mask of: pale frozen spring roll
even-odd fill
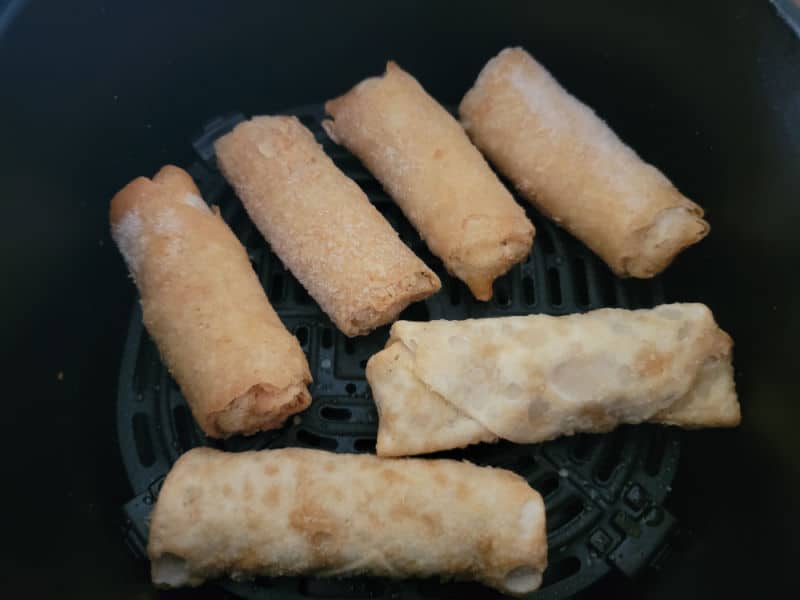
[[[623,423],[651,422],[689,427],[730,427],[740,423],[740,409],[734,385],[731,338],[717,326],[709,309],[701,304],[670,304],[643,310],[603,309],[560,317],[538,315],[458,321],[396,322],[385,349],[372,356],[365,369],[379,413],[377,453],[385,457],[428,453],[502,438],[518,443],[534,443],[580,432],[606,432]]]
[[[393,62],[388,62],[384,76],[365,79],[342,97],[326,102],[325,109],[333,117],[322,124],[331,138],[355,154],[384,187],[448,271],[466,283],[476,298],[486,301],[492,297],[492,282],[529,254],[534,233],[533,226],[507,189],[501,183],[455,119],[427,93],[417,81]]]
[[[151,519],[148,548],[154,584],[167,587],[194,585],[225,574],[238,578],[299,575],[340,576],[360,574],[398,578],[438,576],[445,578],[474,579],[509,594],[523,594],[537,589],[548,560],[543,499],[524,479],[509,471],[450,460],[383,459],[370,455],[335,454],[316,450],[294,448],[229,454],[199,447],[184,454],[172,468],[162,488]]]
[[[241,244],[216,211],[207,206],[190,176],[178,167],[165,166],[152,180],[139,176],[113,197],[110,213],[112,235],[140,292],[144,323],[186,399],[197,422],[209,436],[223,437],[279,427],[291,415],[306,408],[311,401],[307,386],[311,381],[308,364],[299,343],[286,329],[271,306]]]
[[[461,103],[459,111],[462,124],[478,147],[533,205],[581,240],[603,259],[618,276],[652,277],[666,268],[680,251],[703,238],[709,230],[702,208],[682,195],[659,170],[645,162],[612,131],[592,110],[570,94],[537,62],[522,48],[509,48],[489,61]]]
[[[405,244],[356,183],[339,170],[304,126],[293,116],[261,116],[240,124],[215,144],[218,165],[241,199],[249,215],[275,252],[342,332],[349,336],[361,335],[395,319],[406,306],[431,295],[441,288],[440,279]]]

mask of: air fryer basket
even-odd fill
[[[144,329],[138,303],[133,310],[119,381],[118,418],[120,449],[135,497],[124,506],[127,540],[136,553],[143,555],[147,537],[147,519],[167,471],[180,454],[195,446],[207,445],[229,451],[298,446],[341,452],[374,452],[378,416],[363,372],[367,359],[386,344],[388,325],[365,337],[349,338],[340,333],[268,247],[215,166],[213,142],[245,117],[231,113],[208,122],[192,144],[199,160],[189,168],[207,202],[219,205],[223,216],[242,241],[274,307],[301,344],[313,372],[312,405],[279,430],[221,441],[206,438],[194,421],[178,387],[159,360],[158,351]],[[537,445],[487,444],[437,454],[512,469],[527,479],[546,498],[549,563],[538,599],[567,598],[615,568],[630,577],[660,560],[669,549],[668,536],[675,520],[662,505],[674,476],[680,448],[680,431],[674,428],[646,425],[622,428],[604,435],[579,435]],[[442,291],[406,309],[400,318],[412,320],[479,318],[540,313],[559,315],[607,306],[639,308],[664,302],[661,280],[621,280],[579,242],[528,208],[537,230],[533,251],[527,260],[496,281],[493,299],[487,303],[475,301],[464,284],[448,275],[392,201],[353,155],[330,141],[320,127],[324,112],[319,104],[288,110],[309,127],[340,168],[360,185],[406,243],[441,276]],[[493,594],[477,584],[352,578],[339,580],[309,578],[261,579],[252,583],[220,582],[226,589],[242,597],[263,600],[297,600],[322,596],[405,599],[450,598],[462,593]]]
[[[494,301],[478,306],[459,283],[409,311],[409,318],[536,311],[555,312],[612,304],[645,305],[662,300],[705,302],[735,341],[734,366],[743,419],[737,429],[686,431],[644,426],[556,442],[533,450],[504,444],[471,447],[458,456],[508,461],[547,493],[548,512],[562,520],[550,533],[553,559],[542,596],[566,594],[608,571],[577,597],[634,600],[796,597],[797,541],[800,537],[800,409],[796,343],[800,336],[800,204],[800,41],[767,1],[490,2],[467,0],[221,2],[217,0],[84,0],[80,2],[0,0],[0,183],[3,211],[0,233],[3,392],[0,445],[3,478],[0,598],[232,600],[236,594],[392,598],[490,593],[480,586],[426,582],[389,583],[371,579],[263,581],[254,589],[227,591],[218,584],[166,592],[151,586],[148,562],[128,551],[125,539],[141,554],[157,482],[180,450],[206,441],[196,430],[132,308],[136,290],[109,235],[108,204],[113,194],[134,177],[153,174],[167,162],[191,168],[208,199],[219,204],[258,262],[264,286],[286,290],[276,308],[305,340],[317,378],[316,404],[278,434],[253,438],[253,444],[288,443],[367,449],[375,429],[361,372],[362,342],[381,346],[378,334],[349,348],[269,253],[212,165],[209,142],[230,123],[227,116],[206,130],[195,152],[189,138],[208,118],[234,108],[249,116],[334,98],[393,58],[442,103],[457,104],[489,57],[510,44],[526,47],[572,93],[594,109],[621,138],[706,209],[712,232],[700,243],[686,250],[653,286],[616,280],[573,239],[533,214],[539,231],[532,260],[501,282]],[[416,239],[394,207],[348,154],[328,146],[348,172],[356,175],[412,244]],[[638,510],[638,501],[667,510],[661,525]],[[327,381],[320,377],[325,350],[332,370]],[[319,108],[304,109],[315,129]],[[581,277],[574,258],[584,258],[585,289]],[[660,444],[651,454],[642,438]],[[785,8],[797,0],[773,0]],[[619,512],[633,520],[613,522]]]

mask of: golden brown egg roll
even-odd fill
[[[606,432],[623,423],[653,422],[688,427],[730,427],[740,423],[740,410],[733,379],[731,338],[717,326],[709,309],[701,304],[670,304],[644,310],[603,309],[560,317],[540,315],[458,321],[396,322],[386,348],[369,359],[366,372],[380,417],[376,452],[382,456],[401,456],[433,452],[501,438],[518,443],[534,443],[580,432]]]
[[[394,319],[409,304],[432,295],[442,287],[439,279],[405,244],[356,183],[339,170],[310,133],[294,116],[262,116],[243,123],[215,143],[217,161],[224,175],[236,190],[251,218],[275,252],[342,332],[349,336],[362,335]]]
[[[225,437],[279,427],[289,415],[307,408],[311,399],[306,385],[312,381],[308,365],[299,343],[286,329],[269,303],[242,245],[217,212],[206,206],[189,174],[175,166],[165,166],[152,180],[139,176],[113,197],[110,213],[112,235],[140,292],[144,323],[186,399],[197,422],[210,437]]]
[[[330,137],[356,155],[382,184],[448,271],[466,283],[476,298],[486,301],[492,297],[492,282],[529,254],[534,233],[533,225],[452,116],[429,95],[416,80],[393,62],[388,62],[384,76],[365,79],[346,94],[325,104],[325,109],[334,119],[323,122],[323,126]]]
[[[703,238],[709,230],[702,208],[682,195],[660,171],[644,161],[629,147],[588,107],[567,92],[546,70],[521,48],[508,48],[488,62],[463,100],[459,110],[462,123],[472,139],[490,160],[535,207],[580,239],[606,262],[618,276],[652,277],[666,268],[680,251]]]
[[[540,495],[522,478],[509,471],[450,460],[383,459],[370,455],[335,454],[316,450],[294,448],[237,453],[227,453],[199,447],[182,455],[165,480],[152,516],[148,548],[154,584],[167,587],[192,586],[226,574],[236,578],[302,575],[333,576],[365,574],[395,578],[439,576],[446,578],[473,579],[510,594],[525,594],[538,588],[547,560],[544,504]]]

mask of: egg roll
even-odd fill
[[[408,304],[428,297],[441,288],[440,279],[400,239],[396,232],[370,201],[358,185],[339,170],[315,140],[313,134],[293,116],[261,116],[240,124],[215,144],[218,165],[241,199],[249,215],[277,255],[346,336],[363,335],[395,319]]]
[[[417,81],[393,62],[388,62],[384,76],[365,79],[346,94],[325,104],[325,109],[332,118],[323,122],[325,130],[334,142],[343,145],[359,158],[384,187],[448,271],[466,283],[475,297],[482,301],[492,298],[492,282],[529,254],[535,230],[522,209],[496,176],[455,119],[425,91]]]
[[[462,124],[474,142],[490,160],[538,210],[562,226],[599,255],[619,277],[649,278],[664,270],[683,249],[701,240],[710,230],[702,208],[682,195],[658,169],[645,162],[629,147],[587,106],[571,95],[529,54],[521,48],[508,48],[490,60],[460,104],[459,111]]]
[[[223,438],[235,434],[248,434],[280,426],[287,417],[309,406],[310,397],[307,386],[312,380],[306,358],[296,338],[288,332],[269,302],[240,242],[215,210],[207,206],[190,176],[180,168],[167,165],[151,179],[137,177],[114,196],[110,206],[111,233],[139,290],[144,324],[155,342],[168,369],[180,387],[197,422],[208,436]]]
[[[237,578],[304,575],[337,576],[364,574],[394,578],[440,576],[444,578],[473,579],[515,596],[537,589],[548,559],[543,498],[520,477],[509,471],[451,460],[383,459],[370,455],[340,454],[297,448],[230,453],[198,447],[183,455],[168,474],[152,514],[148,547],[153,582],[161,587],[197,586],[205,580],[227,575]]]
[[[737,426],[741,417],[733,377],[731,338],[717,326],[710,310],[702,304],[670,304],[643,310],[604,309],[558,317],[539,315],[458,321],[398,322],[393,325],[386,348],[371,357],[365,370],[379,414],[377,452],[381,456],[400,456],[421,454],[503,439],[518,443],[534,443],[580,432],[607,432],[621,424],[652,422],[691,428]]]

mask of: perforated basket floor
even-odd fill
[[[363,372],[367,358],[383,347],[389,333],[386,326],[368,336],[350,339],[341,334],[271,251],[245,214],[244,209],[216,169],[212,143],[245,117],[230,114],[208,123],[193,143],[200,160],[189,169],[207,202],[219,205],[223,216],[242,241],[275,309],[299,340],[309,360],[314,380],[311,407],[280,430],[222,441],[207,439],[195,424],[180,391],[160,361],[158,351],[142,325],[138,302],[132,315],[121,368],[118,397],[118,428],[122,455],[135,497],[124,506],[126,539],[133,550],[144,557],[148,517],[166,473],[180,454],[193,447],[205,445],[233,451],[291,446],[313,447],[339,452],[374,452],[378,416]],[[463,458],[477,463],[506,467],[524,476],[545,498],[550,563],[541,590],[534,595],[542,600],[569,597],[615,568],[631,576],[658,559],[674,520],[661,506],[673,478],[679,452],[679,432],[672,428],[645,425],[621,428],[605,435],[580,435],[538,445],[484,444],[436,455]],[[494,298],[488,303],[476,302],[463,284],[449,276],[384,191],[352,155],[329,141],[321,129],[322,106],[314,105],[291,110],[313,132],[342,170],[360,185],[409,246],[441,277],[442,291],[425,301],[411,306],[400,317],[407,320],[456,319],[544,313],[558,315],[608,306],[633,308],[652,306],[664,300],[659,281],[620,281],[581,244],[529,209],[537,233],[531,257],[496,282]],[[477,584],[431,580],[392,581],[372,578],[323,579],[309,578],[260,579],[246,584],[225,580],[215,583],[244,598],[277,600],[323,597],[409,599],[451,598],[475,594],[488,598],[500,595]]]

